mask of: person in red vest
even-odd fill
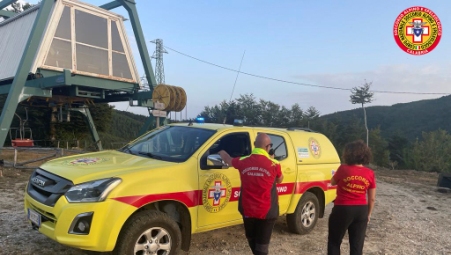
[[[250,156],[231,158],[229,154],[223,150],[219,151],[219,154],[224,161],[235,168],[240,172],[241,184],[241,190],[239,200],[238,209],[243,218],[246,238],[254,255],[267,255],[269,251],[269,245],[273,229],[275,222],[279,215],[278,195],[276,187],[276,184],[282,182],[283,178],[280,163],[269,155],[272,145],[270,137],[264,133],[259,133],[254,143],[255,147]]]
[[[371,217],[375,202],[376,192],[376,179],[373,171],[365,166],[371,161],[372,155],[371,150],[361,139],[353,142],[346,144],[342,156],[344,163],[337,170],[331,180],[331,185],[337,185],[337,196],[334,202],[334,206],[329,218],[328,245],[328,255],[339,255],[341,243],[346,231],[348,231],[351,255],[361,255],[363,251],[366,229]]]

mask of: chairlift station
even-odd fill
[[[161,84],[157,86],[134,0],[116,0],[100,6],[95,6],[75,0],[43,0],[38,4],[18,14],[1,10],[18,0],[2,0],[0,4],[0,16],[6,19],[0,22],[0,94],[7,94],[7,98],[0,117],[0,149],[3,147],[18,105],[23,104],[31,106],[54,107],[61,111],[79,111],[86,117],[97,148],[101,150],[102,146],[87,105],[92,104],[128,101],[131,106],[146,107],[149,111],[149,117],[139,133],[147,131],[154,121],[154,115],[161,116],[161,111],[152,115],[152,110],[172,111],[180,111],[186,106],[186,94],[183,88]],[[109,11],[122,6],[128,13],[133,30],[142,63],[149,86],[143,89],[124,25],[124,17]]]

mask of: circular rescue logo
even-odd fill
[[[74,160],[70,160],[65,162],[67,165],[90,165],[95,164],[106,161],[105,159],[98,157],[86,157],[84,158],[79,158]]]
[[[206,210],[211,213],[215,213],[221,211],[226,206],[229,201],[232,194],[232,186],[230,181],[226,175],[219,173],[215,173],[210,175],[206,181],[203,188],[203,192],[202,199],[203,205]]]
[[[440,20],[434,12],[426,8],[418,6],[414,6],[405,10],[396,18],[393,29],[394,37],[399,47],[406,52],[412,55],[423,55],[432,51],[438,44],[441,38],[442,32],[442,28]]]
[[[310,151],[314,158],[319,158],[321,155],[321,148],[319,142],[315,139],[310,137],[308,142]]]

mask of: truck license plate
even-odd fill
[[[31,209],[28,209],[28,219],[32,222],[38,227],[40,227],[41,223],[41,215],[35,211]]]

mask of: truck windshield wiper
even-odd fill
[[[144,155],[154,159],[160,159],[161,161],[162,157],[161,156],[155,155],[149,152],[137,152],[141,155]]]

